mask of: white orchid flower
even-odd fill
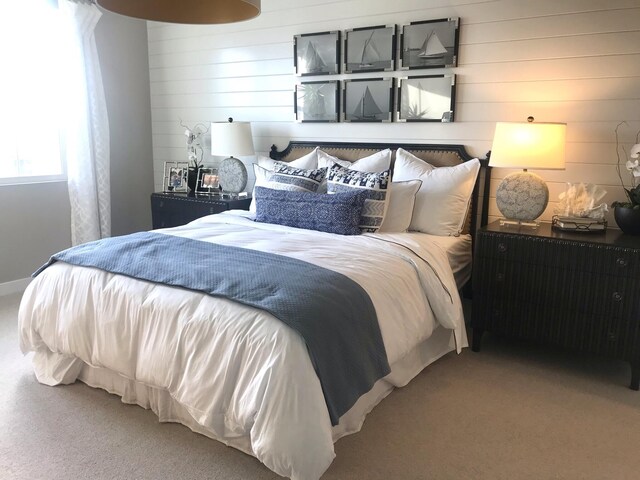
[[[636,144],[634,145],[633,145],[630,151],[630,157],[633,158],[640,158],[640,144]]]
[[[640,167],[639,160],[634,160],[636,161],[627,161],[626,164],[626,168],[632,173],[633,177],[640,177]]]

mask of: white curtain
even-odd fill
[[[63,155],[66,161],[71,209],[71,224],[72,244],[76,245],[110,236],[111,226],[109,129],[106,103],[94,33],[96,25],[102,14],[94,4],[75,3],[68,0],[59,0],[60,13],[64,24],[63,30],[68,37],[66,43],[69,56],[63,91],[66,102],[62,127]]]

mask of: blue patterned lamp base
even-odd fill
[[[543,179],[537,175],[526,171],[509,174],[500,184],[496,193],[496,200],[498,208],[505,218],[501,223],[534,226],[538,225],[537,219],[544,211],[548,203],[549,197],[549,191]]]

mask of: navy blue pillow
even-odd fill
[[[312,192],[277,190],[257,186],[254,193],[256,206],[256,222],[270,223],[345,235],[357,235],[361,233],[359,226],[360,216],[367,196],[361,191],[333,194],[320,194]]]

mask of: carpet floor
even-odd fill
[[[640,393],[627,389],[630,371],[626,363],[568,353],[486,336],[481,354],[466,349],[461,355],[450,354],[427,368],[406,387],[396,390],[369,415],[361,432],[341,439],[335,446],[337,457],[322,480],[525,479],[640,479]],[[153,413],[136,406],[122,404],[117,396],[78,383],[69,386],[49,387],[37,384],[28,358],[23,357],[18,348],[17,317],[19,294],[0,298],[0,479],[170,479],[261,480],[281,478],[251,457],[191,431],[178,424],[160,424]]]

